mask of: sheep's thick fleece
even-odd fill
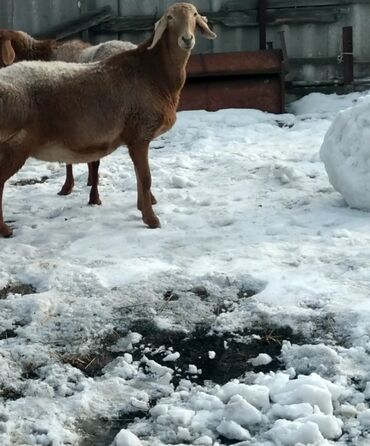
[[[92,161],[110,153],[122,142],[128,143],[131,135],[140,129],[140,139],[149,140],[153,137],[156,129],[164,124],[163,132],[170,126],[158,121],[166,117],[158,115],[158,109],[161,109],[160,96],[153,109],[153,97],[149,100],[150,92],[144,88],[146,83],[137,84],[139,77],[142,81],[144,74],[138,77],[139,64],[136,58],[129,58],[130,63],[125,63],[125,55],[119,54],[116,63],[98,62],[84,65],[60,62],[49,63],[35,62],[22,62],[0,71],[0,143],[11,139],[13,148],[16,141],[18,146],[28,139],[26,134],[31,133],[35,139],[35,150],[29,155],[45,161],[58,161],[71,163]],[[164,109],[168,109],[168,102],[163,98]],[[171,122],[175,120],[175,105]],[[134,71],[137,76],[130,76]]]
[[[112,40],[112,41],[105,42],[82,50],[78,59],[78,62],[85,63],[101,60],[123,51],[125,51],[137,48],[137,45],[127,41]]]

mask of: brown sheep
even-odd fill
[[[151,199],[151,176],[148,154],[149,142],[174,126],[180,94],[186,79],[186,65],[195,42],[195,28],[199,29],[205,37],[213,39],[217,36],[209,29],[206,19],[199,15],[195,7],[188,3],[178,3],[171,6],[156,24],[153,36],[136,49],[120,53],[101,61],[89,64],[72,64],[60,62],[21,62],[0,71],[0,235],[10,236],[13,230],[3,222],[2,197],[5,182],[20,169],[29,157],[47,161],[58,161],[72,164],[97,160],[111,153],[124,143],[127,147],[135,168],[137,180],[138,207],[141,211],[143,220],[150,228],[160,227],[160,222],[153,209]]]

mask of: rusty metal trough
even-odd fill
[[[283,113],[285,104],[283,52],[279,50],[259,50],[257,51],[249,51],[213,54],[200,54],[191,56],[187,69],[187,81],[182,93],[179,110],[195,110],[204,109],[210,111],[214,111],[224,108],[254,108],[274,113]]]

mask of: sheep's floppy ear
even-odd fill
[[[10,40],[6,39],[2,40],[1,41],[1,57],[3,62],[6,66],[10,65],[14,62],[15,56],[16,56]]]
[[[214,32],[210,30],[207,23],[208,23],[207,17],[199,15],[198,13],[197,18],[197,26],[198,28],[201,32],[204,37],[208,39],[215,39],[217,36]]]
[[[165,16],[160,19],[160,20],[156,22],[155,27],[155,29],[152,43],[151,44],[148,48],[148,49],[152,49],[158,42],[162,36],[167,27],[167,19]]]

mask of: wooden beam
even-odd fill
[[[279,24],[300,23],[335,23],[342,16],[349,14],[349,8],[341,7],[329,7],[313,8],[286,8],[270,10],[268,12],[268,23],[277,25]]]
[[[111,7],[107,6],[97,11],[95,11],[84,14],[77,18],[53,27],[46,31],[37,35],[35,37],[43,39],[48,38],[53,38],[59,40],[63,39],[89,29],[106,21],[113,17],[113,13]]]
[[[154,28],[154,24],[159,18],[155,16],[146,16],[136,16],[124,17],[118,16],[113,18],[108,21],[91,28],[91,31],[98,33],[108,33],[131,32],[139,32],[153,30]]]
[[[309,57],[293,58],[289,58],[289,63],[294,66],[313,65],[338,65],[338,61],[337,57],[331,57],[321,56],[319,57]]]
[[[369,3],[369,0],[268,0],[268,9],[281,8],[288,7],[293,8],[312,7],[335,6],[345,6],[355,4],[364,4]],[[257,9],[258,5],[258,0],[228,0],[222,9],[230,11],[237,10],[244,10]]]
[[[279,25],[287,23],[335,23],[339,17],[347,14],[350,9],[343,7],[325,7],[317,9],[318,8],[293,8],[271,9],[267,10],[267,25]],[[158,16],[147,16],[115,17],[92,28],[92,32],[101,33],[138,32],[152,30],[154,23],[158,20]],[[202,11],[202,14],[207,16],[208,20],[211,25],[221,25],[232,28],[237,27],[253,27],[258,25],[258,17],[257,10],[247,10],[231,11],[221,10],[217,12],[208,11]]]

